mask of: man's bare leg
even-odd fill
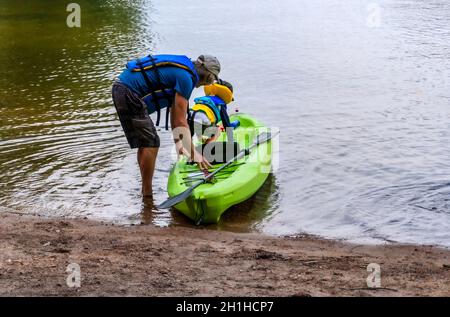
[[[146,147],[144,148],[139,148],[137,154],[137,158],[140,169],[142,181],[142,192],[143,196],[152,196],[152,181],[155,167],[156,159],[158,153],[159,147]]]

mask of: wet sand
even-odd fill
[[[0,296],[30,295],[79,296],[324,296],[450,296],[450,251],[430,246],[396,245],[372,246],[349,244],[306,236],[278,238],[259,234],[237,233],[178,227],[170,228],[157,228],[153,226],[121,226],[86,220],[48,219],[4,213],[0,215]],[[81,288],[69,288],[66,284],[66,268],[71,263],[79,263],[81,270]],[[368,263],[378,263],[381,267],[381,289],[367,288]]]

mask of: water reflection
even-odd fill
[[[0,132],[1,204],[25,212],[47,213],[51,215],[91,215],[114,218],[135,204],[130,201],[122,207],[116,193],[121,191],[125,193],[137,186],[132,180],[134,167],[126,158],[129,154],[111,103],[110,90],[112,81],[130,56],[137,55],[152,48],[154,35],[148,31],[152,20],[148,15],[149,11],[144,11],[126,1],[79,1],[82,12],[82,28],[66,28],[66,3],[51,1],[20,1],[12,3],[1,3],[0,61],[2,65],[0,82],[2,86],[1,97],[2,128]],[[143,2],[144,7],[150,8],[150,2]],[[124,170],[128,166],[132,168]]]
[[[156,207],[157,203],[154,198],[144,198],[142,203],[141,220],[141,224],[154,224],[162,226],[177,226],[203,228],[215,230],[224,230],[238,232],[246,232],[250,230],[256,231],[261,229],[259,227],[262,219],[268,219],[271,215],[279,206],[278,187],[274,175],[269,175],[268,179],[261,188],[254,196],[242,203],[232,207],[225,212],[218,224],[214,224],[195,226],[191,220],[175,209],[171,209],[169,213],[165,210],[160,210]],[[140,218],[135,214],[132,219],[136,220]]]

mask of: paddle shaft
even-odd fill
[[[213,172],[209,174],[203,179],[198,182],[192,186],[191,185],[192,190],[194,189],[208,180],[212,178],[212,177],[235,161],[238,160],[246,155],[251,150],[257,146],[261,143],[265,142],[274,137],[272,136],[269,137],[262,141],[259,140],[258,137],[252,145],[246,149],[241,150],[236,156],[231,159],[226,163],[217,169]]]
[[[202,184],[210,179],[220,171],[224,169],[224,168],[228,166],[235,161],[241,158],[245,155],[245,153],[257,145],[255,144],[252,145],[252,146],[239,152],[238,154],[225,164],[220,167],[213,172],[209,174],[201,180],[191,186],[189,190],[191,191]]]

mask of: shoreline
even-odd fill
[[[0,296],[166,296],[450,296],[450,250],[432,246],[394,244],[380,245],[360,245],[308,236],[290,237],[275,237],[257,233],[240,233],[181,227],[171,227],[161,228],[148,225],[127,226],[82,219],[53,219],[7,213],[1,213],[0,221]],[[371,263],[378,263],[381,268],[381,289],[367,288],[367,266]],[[69,288],[65,282],[69,274],[66,269],[71,262],[79,264],[81,271],[81,288]]]

